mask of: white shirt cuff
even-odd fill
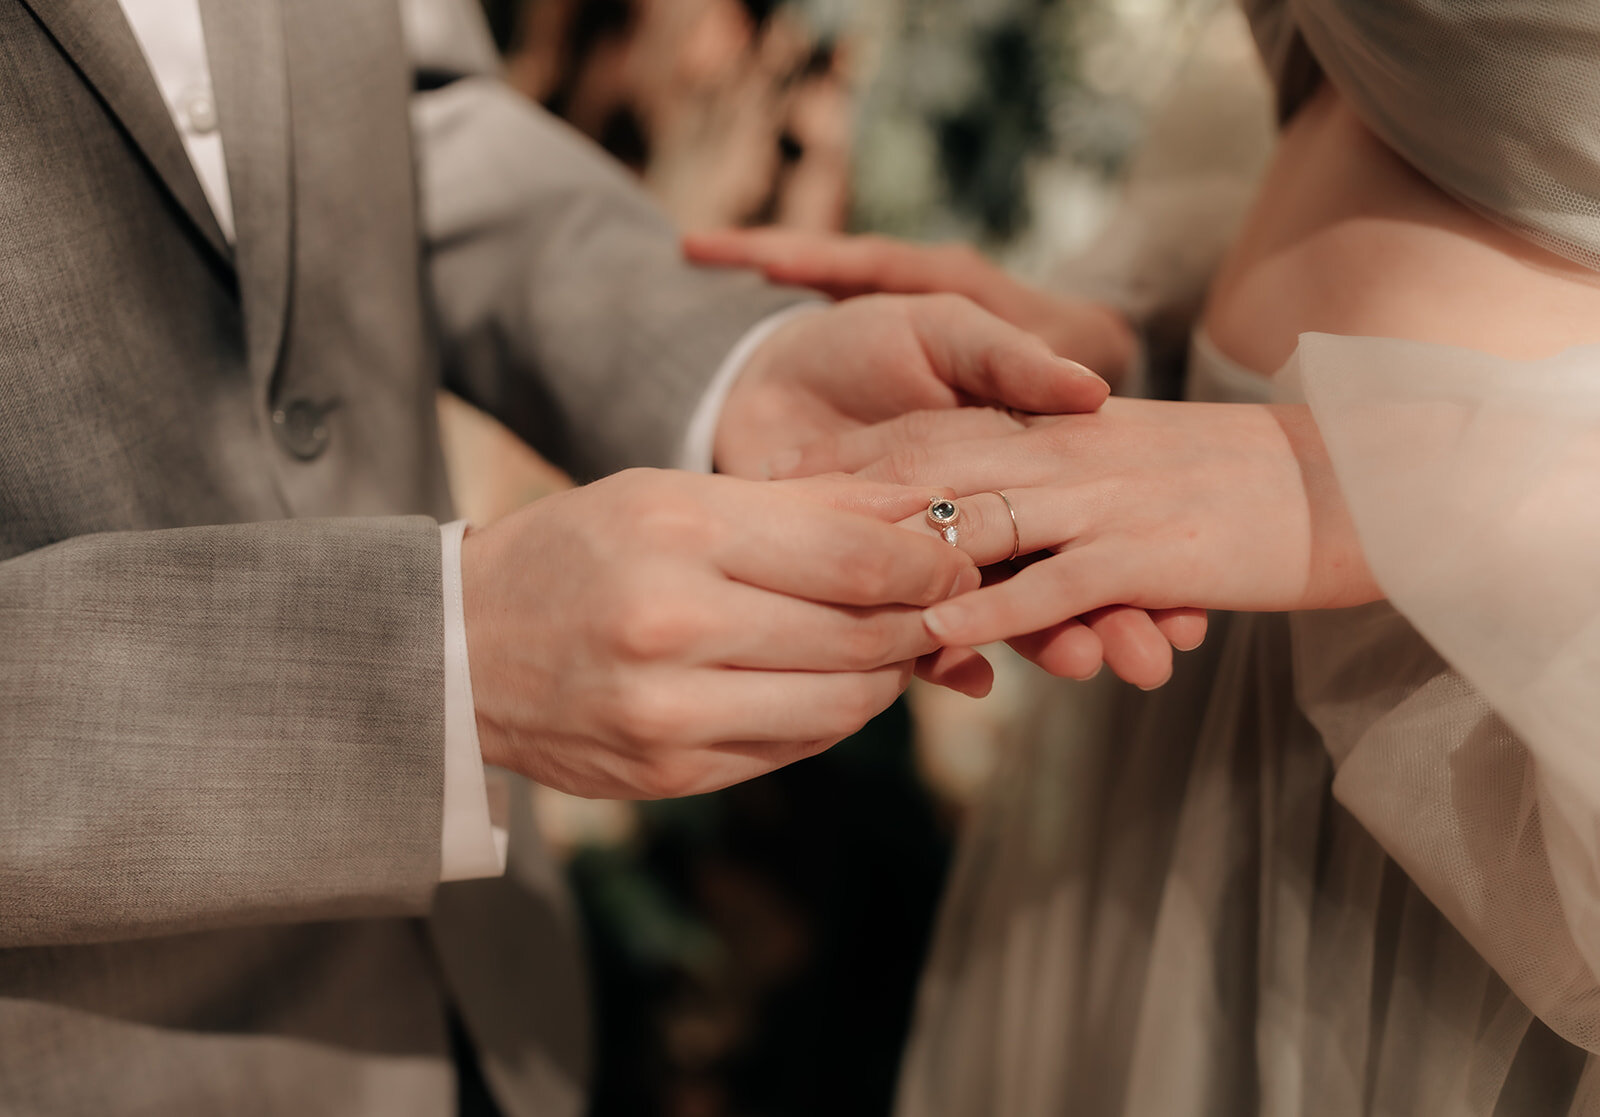
[[[678,469],[706,474],[713,471],[715,436],[723,407],[735,383],[756,351],[780,328],[795,318],[825,309],[828,304],[823,302],[806,302],[769,315],[746,332],[724,360],[693,413],[676,464]]]
[[[441,527],[444,619],[444,661],[445,717],[440,880],[446,882],[499,876],[505,872],[508,846],[508,788],[502,772],[488,768],[483,762],[476,728],[475,709],[468,661],[461,572],[461,549],[467,525],[463,520]]]

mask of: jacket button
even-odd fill
[[[330,437],[326,416],[332,405],[319,405],[307,400],[294,400],[276,408],[270,417],[279,442],[290,455],[302,461],[313,461],[326,450]]]

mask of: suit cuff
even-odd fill
[[[791,320],[826,308],[827,304],[808,302],[786,308],[764,318],[746,332],[724,360],[693,412],[675,464],[678,469],[700,473],[713,473],[715,436],[724,405],[734,385],[757,350],[780,328]]]
[[[461,574],[461,549],[467,525],[463,520],[441,527],[444,619],[444,683],[445,687],[443,793],[440,874],[441,883],[503,875],[507,858],[507,786],[501,774],[486,767],[482,759],[476,727],[475,711],[468,660]]]

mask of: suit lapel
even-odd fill
[[[293,190],[291,174],[291,116],[281,0],[199,0],[223,139],[235,220],[236,256],[252,377],[264,398],[270,386],[283,340],[290,293],[293,231]]]
[[[23,0],[125,129],[170,194],[224,261],[231,259],[231,251],[206,198],[146,60],[116,0]]]

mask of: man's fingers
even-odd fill
[[[774,478],[806,477],[833,472],[853,473],[907,447],[1002,437],[1024,429],[1024,423],[1006,412],[986,407],[964,407],[945,410],[919,411],[811,443],[773,460],[768,470]]]
[[[975,402],[1046,414],[1087,412],[1097,410],[1109,396],[1108,384],[1088,368],[1054,354],[1045,342],[1007,323],[960,296],[940,296],[908,303],[912,326],[937,375]]]
[[[698,738],[710,747],[731,742],[786,744],[839,740],[856,732],[895,701],[912,677],[913,664],[909,662],[857,673],[720,670],[701,671],[685,693],[663,696],[669,728],[676,719],[690,719],[678,740]],[[698,732],[692,726],[704,725]]]
[[[967,557],[937,539],[915,535],[886,522],[805,500],[774,500],[778,487],[754,486],[758,493],[744,505],[746,524],[724,533],[711,557],[728,577],[764,589],[821,602],[858,606],[931,604],[979,585],[980,575]]]
[[[736,668],[795,671],[863,671],[912,660],[938,650],[938,645],[927,632],[917,608],[910,606],[886,606],[866,609],[818,603],[738,585],[725,586],[721,599],[727,616],[733,620],[705,636],[697,650],[709,661]]]
[[[911,678],[913,664],[903,663],[866,673],[838,674],[710,669],[688,677],[664,673],[661,684],[642,683],[618,701],[613,712],[620,734],[633,745],[633,755],[619,761],[611,782],[619,792],[642,798],[672,798],[706,793],[758,776],[822,751],[858,730],[897,699]]]

